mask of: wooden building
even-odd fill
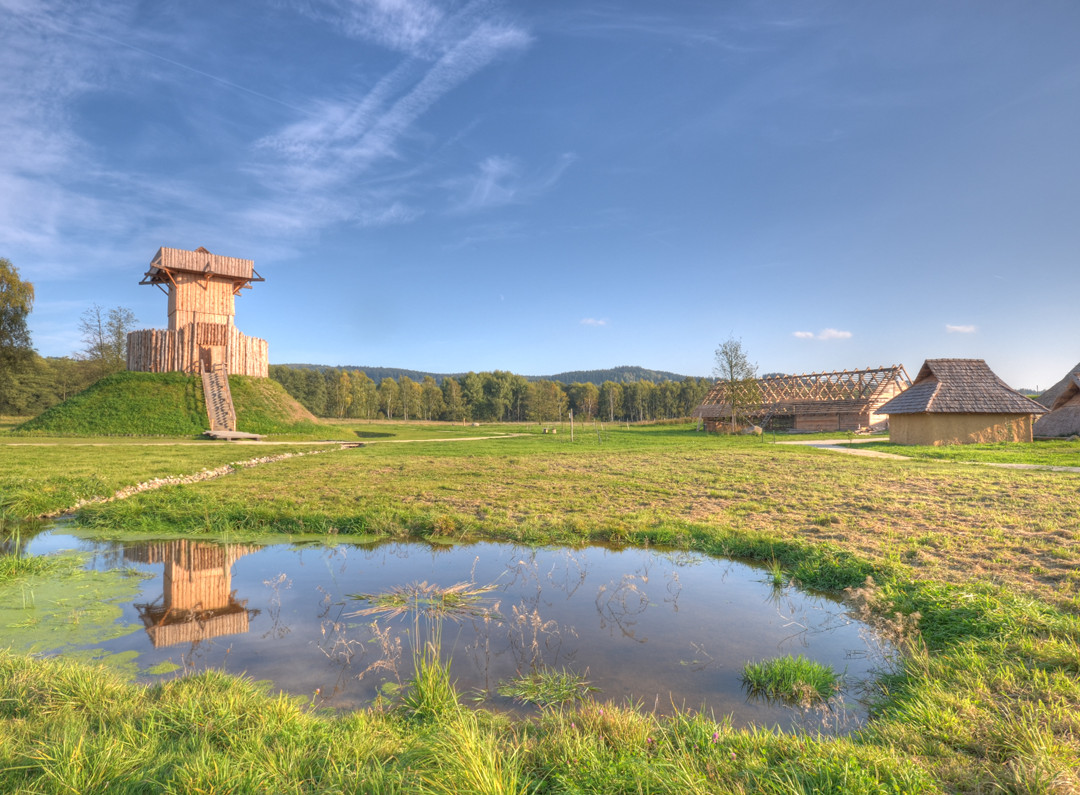
[[[127,362],[128,370],[150,372],[168,372],[177,371],[195,374],[219,368],[230,374],[268,377],[268,346],[265,340],[244,335],[234,326],[235,298],[242,290],[263,279],[254,268],[253,261],[212,254],[203,248],[191,251],[163,247],[157,252],[140,284],[155,285],[168,296],[168,329],[139,330],[129,333]]]
[[[993,373],[983,359],[928,359],[924,363],[911,387],[881,407],[879,411],[889,416],[891,441],[899,444],[936,446],[950,444],[1032,441],[1033,418],[1046,412],[1044,407],[1009,387]]]
[[[806,432],[853,431],[883,429],[888,419],[880,413],[880,406],[903,391],[911,382],[902,365],[895,365],[890,367],[763,377],[743,385],[736,422],[752,423],[766,429]],[[728,398],[728,385],[721,381],[714,385],[694,414],[703,420],[707,431],[730,430],[731,404]]]
[[[124,550],[125,558],[139,563],[164,564],[162,598],[152,603],[135,605],[155,648],[184,643],[195,643],[218,636],[248,632],[251,617],[259,612],[246,608],[246,600],[237,600],[231,586],[231,568],[236,559],[256,550],[256,547],[202,543],[184,539],[153,543]]]
[[[1057,396],[1049,406],[1039,399],[1040,403],[1051,410],[1034,422],[1033,435],[1040,438],[1054,438],[1080,436],[1080,367],[1052,388]],[[1046,392],[1040,398],[1045,397]]]

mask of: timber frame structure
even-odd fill
[[[127,370],[147,372],[181,372],[201,375],[210,431],[236,431],[236,415],[228,379],[230,374],[268,378],[268,346],[265,340],[242,334],[234,325],[235,297],[254,282],[265,280],[254,270],[254,261],[211,254],[203,247],[190,251],[162,247],[158,250],[140,284],[157,286],[168,296],[168,328],[133,331],[127,337]]]
[[[140,284],[157,286],[168,296],[168,328],[135,331],[129,334],[127,364],[129,370],[149,372],[168,372],[177,371],[194,374],[220,369],[230,374],[268,377],[268,347],[265,340],[242,334],[234,324],[236,296],[256,282],[265,281],[254,268],[254,261],[212,254],[204,248],[189,251],[162,247],[158,250]]]
[[[201,247],[192,252],[163,247],[158,250],[140,284],[154,284],[168,297],[168,329],[150,328],[127,335],[127,368],[146,373],[179,373],[198,374],[222,365],[232,375],[268,377],[270,367],[266,340],[241,334],[234,322],[236,297],[253,283],[263,281],[251,260],[212,254]]]
[[[742,421],[772,430],[790,430],[808,432],[883,430],[887,423],[886,416],[877,412],[878,408],[910,386],[911,380],[902,364],[885,367],[791,375],[769,376],[752,380],[743,386],[744,394],[737,409],[736,425]],[[720,381],[715,384],[693,415],[702,419],[708,432],[727,429],[731,421],[731,406],[727,396],[727,383]]]

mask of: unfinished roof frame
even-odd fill
[[[845,423],[855,429],[875,424],[876,408],[910,385],[910,378],[902,365],[872,368],[762,377],[755,380],[748,390],[749,396],[741,408],[742,415],[751,420],[762,422],[779,417],[809,418],[816,416],[818,424],[835,415],[837,427],[824,429],[844,430]],[[727,384],[720,380],[712,388],[694,414],[707,420],[722,420],[729,417],[731,408],[726,396]]]

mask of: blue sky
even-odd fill
[[[438,372],[502,369],[534,375],[628,364],[708,376],[718,343],[738,336],[761,372],[801,372],[903,363],[913,376],[925,357],[980,357],[1013,386],[1049,386],[1080,360],[1075,308],[1080,273],[1080,2],[1058,2],[673,2],[565,0],[439,3],[424,0],[126,1],[0,0],[0,249],[37,288],[31,331],[41,354],[65,356],[78,348],[77,315],[92,303],[132,308],[144,328],[165,326],[165,296],[138,283],[157,247],[197,248],[252,259],[266,280],[237,301],[239,329],[269,340],[271,361],[396,366]]]

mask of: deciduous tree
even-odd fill
[[[724,404],[730,420],[730,429],[733,433],[740,420],[744,418],[747,408],[759,402],[758,386],[756,380],[757,367],[750,360],[742,345],[742,340],[731,337],[720,345],[715,352],[714,375],[724,387]]]
[[[5,397],[13,387],[16,374],[30,366],[33,356],[33,352],[27,319],[33,307],[34,289],[32,284],[21,279],[15,266],[6,258],[0,258],[0,404],[5,403]]]
[[[452,421],[464,421],[467,411],[464,401],[461,386],[455,378],[448,377],[443,380],[441,389],[443,396],[444,407],[443,416]]]
[[[397,408],[399,401],[400,391],[397,384],[393,378],[388,377],[383,379],[380,383],[378,389],[379,404],[384,413],[385,419],[392,419]]]
[[[428,375],[424,377],[421,387],[421,409],[423,418],[429,421],[438,417],[442,414],[444,407],[444,403],[443,394],[433,376]]]
[[[350,386],[352,397],[349,409],[349,416],[364,419],[374,419],[378,406],[376,388],[374,382],[363,371],[353,371],[350,376]]]
[[[608,416],[609,422],[614,422],[617,409],[621,417],[622,407],[622,386],[616,382],[610,381],[606,381],[600,386],[599,399],[600,413]]]

